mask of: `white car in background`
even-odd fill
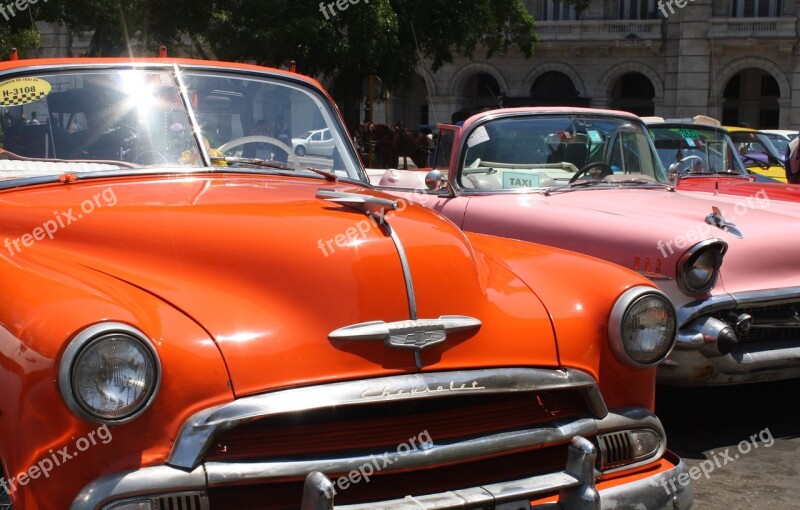
[[[307,155],[327,156],[330,157],[333,153],[335,145],[330,129],[326,128],[324,129],[307,131],[298,138],[292,138],[292,148],[295,154],[301,157]]]
[[[798,137],[798,131],[786,130],[761,130],[762,133],[766,134],[779,151],[785,153],[788,144],[794,139]]]

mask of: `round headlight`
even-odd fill
[[[142,333],[127,325],[116,323],[103,323],[85,329],[72,340],[65,351],[59,370],[59,383],[62,395],[71,410],[80,416],[95,422],[119,424],[132,420],[143,412],[152,402],[160,381],[160,367],[156,353],[152,345]]]
[[[717,239],[711,239],[699,243],[686,252],[678,262],[677,271],[678,285],[683,292],[689,294],[700,294],[705,293],[712,289],[716,283],[718,273],[722,263],[723,255],[727,248],[727,244]]]
[[[609,336],[612,349],[619,360],[627,365],[640,368],[656,365],[666,357],[674,346],[676,333],[676,312],[668,298],[659,291],[648,287],[635,287],[625,292],[617,301],[613,307],[609,322]]]

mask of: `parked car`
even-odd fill
[[[292,138],[292,144],[293,150],[296,155],[301,157],[307,155],[331,157],[337,145],[336,144],[329,128],[315,130],[307,131],[296,138]]]
[[[768,137],[780,154],[786,154],[789,143],[798,136],[798,132],[789,130],[759,130]]]
[[[787,182],[785,167],[785,155],[777,150],[767,135],[756,130],[742,127],[724,126],[738,150],[744,163],[751,171],[782,182]]]
[[[666,449],[665,431],[654,413],[655,367],[674,346],[676,314],[667,297],[648,280],[625,268],[563,250],[464,232],[438,214],[371,189],[332,100],[315,81],[297,74],[242,64],[162,58],[23,60],[0,63],[0,103],[9,113],[0,161],[0,224],[2,231],[0,334],[0,506],[21,510],[227,509],[366,508],[549,508],[557,501],[567,508],[590,509],[643,505],[651,509],[690,508],[693,494],[686,466]],[[335,145],[326,171],[300,163],[291,145],[253,130],[281,113],[290,132],[306,132],[323,122]],[[11,122],[33,108],[47,113],[42,126]],[[256,156],[262,144],[271,145],[287,162]],[[82,129],[69,131],[74,116],[86,117]]]
[[[643,121],[630,113],[605,110],[542,107],[493,110],[470,117],[462,127],[441,125],[436,168],[424,177],[421,173],[390,171],[376,181],[401,196],[417,200],[447,216],[465,230],[536,242],[589,254],[641,272],[660,286],[678,308],[679,330],[676,348],[659,369],[659,382],[682,386],[717,385],[800,377],[800,336],[792,318],[800,304],[800,269],[793,254],[800,250],[800,206],[793,202],[772,200],[764,188],[747,197],[719,194],[690,194],[676,191],[659,159]]]
[[[716,125],[703,122],[696,122],[692,119],[676,119],[672,120],[649,120],[646,124],[661,162],[680,191],[687,191],[742,196],[753,196],[763,191],[772,200],[782,200],[800,202],[800,186],[782,183],[748,171],[742,162],[737,151],[726,130]]]

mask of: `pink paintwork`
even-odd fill
[[[653,279],[672,299],[679,312],[680,329],[677,348],[659,370],[660,382],[677,385],[725,384],[800,376],[800,339],[795,310],[800,311],[800,206],[785,198],[797,192],[791,187],[750,182],[747,178],[729,178],[728,188],[740,190],[738,195],[681,192],[669,184],[661,163],[653,164],[653,145],[640,119],[628,113],[575,108],[518,108],[481,113],[467,120],[462,127],[440,125],[442,139],[452,136],[452,151],[446,181],[436,191],[395,191],[442,213],[464,230],[547,244],[595,256],[637,270]],[[715,257],[723,253],[717,279],[711,289],[694,292],[678,284],[686,268],[707,249],[701,265],[713,269]],[[577,179],[573,186],[566,183],[578,168],[591,163],[607,175]],[[422,173],[395,181],[424,183]],[[713,224],[715,207],[721,213],[716,220],[729,222],[723,229]],[[581,165],[574,157],[566,164],[571,155],[586,156]],[[696,189],[689,178],[685,187]]]

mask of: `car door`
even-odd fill
[[[430,208],[442,214],[459,226],[463,227],[465,213],[470,197],[463,194],[456,185],[457,165],[458,155],[454,148],[458,147],[459,139],[461,132],[460,127],[446,124],[438,124],[439,134],[436,149],[433,168],[427,173],[426,178],[430,177],[433,171],[439,172],[443,188],[431,190],[424,186],[417,189],[382,186],[378,187],[392,194]],[[415,170],[390,170],[396,172],[415,172]]]

